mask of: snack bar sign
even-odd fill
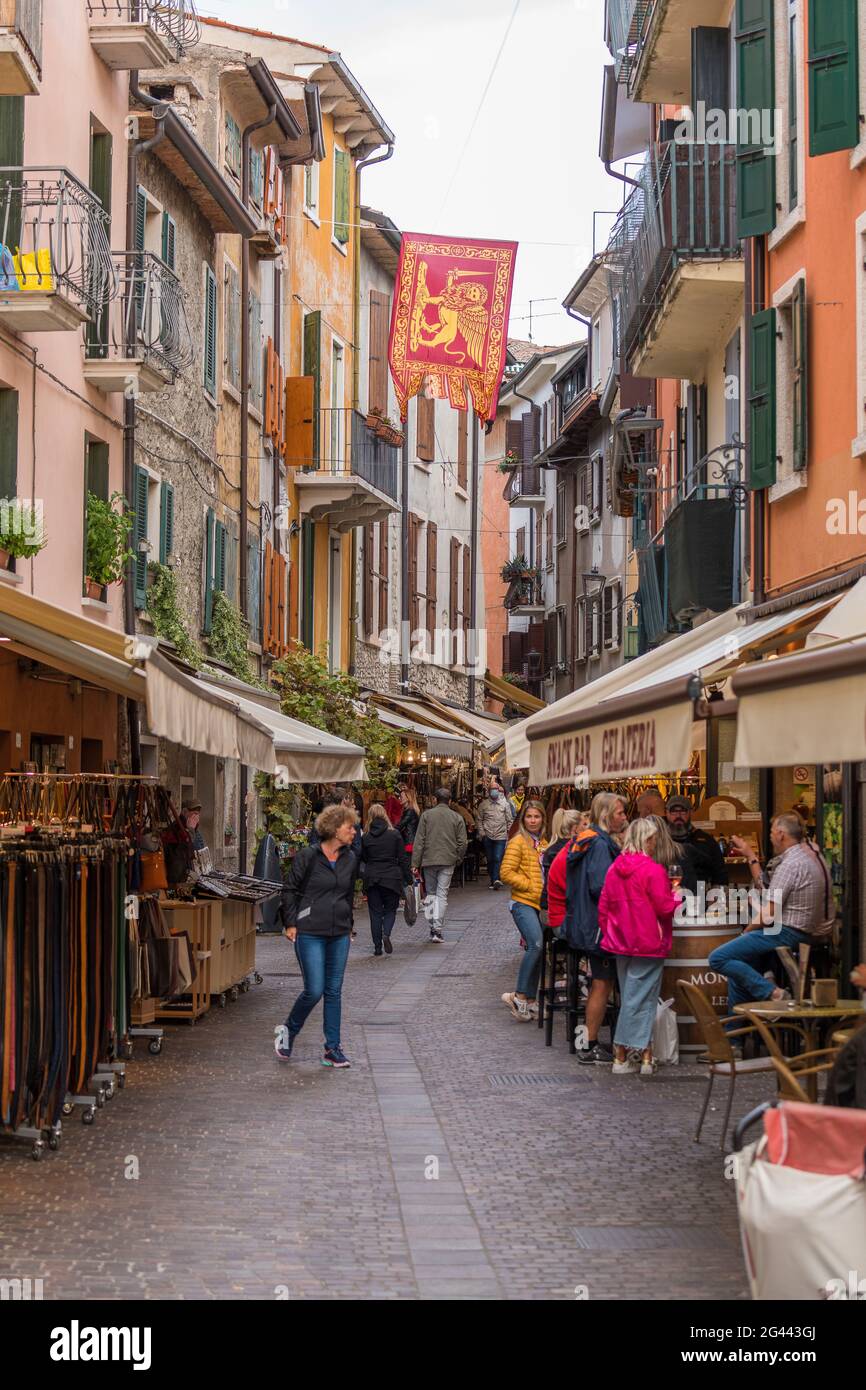
[[[562,784],[584,786],[621,777],[678,771],[688,767],[691,756],[691,733],[693,714],[691,702],[685,700],[670,707],[664,707],[610,722],[601,722],[531,741],[529,782],[534,785]]]

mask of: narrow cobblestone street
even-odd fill
[[[519,952],[505,897],[471,886],[455,892],[443,947],[427,946],[425,927],[397,924],[393,957],[372,958],[365,914],[360,914],[344,992],[344,1045],[354,1065],[348,1073],[329,1072],[319,1065],[320,1013],[312,1015],[289,1066],[275,1062],[271,1036],[300,985],[295,959],[283,938],[258,938],[258,965],[265,982],[193,1028],[171,1027],[160,1058],[138,1046],[126,1086],[88,1129],[75,1116],[65,1123],[62,1151],[34,1165],[23,1146],[0,1147],[0,1273],[43,1279],[45,1298],[238,1298],[741,1299],[747,1297],[734,1200],[718,1148],[719,1111],[710,1113],[701,1146],[691,1141],[704,1078],[697,1066],[682,1066],[646,1080],[578,1066],[568,1054],[559,1017],[551,1050],[537,1029],[510,1019],[498,996],[513,983]],[[746,1081],[734,1105],[740,1115],[766,1094],[767,1081]]]

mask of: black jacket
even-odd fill
[[[420,817],[419,813],[411,807],[406,807],[398,824],[397,829],[405,847],[413,844]]]
[[[854,1035],[842,1048],[835,1061],[829,1076],[823,1103],[830,1106],[866,1109],[866,1026],[861,1026]]]
[[[543,887],[540,902],[540,910],[546,910],[548,906],[547,889],[547,880],[550,868],[554,860],[562,849],[569,843],[571,837],[563,837],[552,843],[544,853],[541,862],[543,881]]]
[[[682,869],[682,886],[693,893],[697,892],[698,883],[703,882],[708,887],[728,886],[728,869],[720,847],[711,834],[691,826],[684,840],[674,839],[674,845],[679,857]]]
[[[349,934],[352,928],[352,906],[359,861],[357,855],[347,846],[342,847],[332,867],[320,846],[300,849],[292,861],[284,881],[281,897],[280,914],[284,927],[296,927],[299,933],[333,937]]]
[[[375,886],[386,888],[400,895],[412,881],[411,867],[403,841],[398,831],[379,818],[373,821],[368,831],[363,835],[362,844],[361,873],[366,887]]]

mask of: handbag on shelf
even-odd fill
[[[141,875],[140,888],[141,893],[153,893],[167,890],[169,885],[166,870],[166,863],[162,848],[152,850],[141,849],[140,854]]]

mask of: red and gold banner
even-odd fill
[[[483,421],[494,418],[505,361],[508,325],[517,243],[460,239],[413,233],[403,233],[392,311],[389,359],[402,419],[406,418],[408,399],[423,389],[426,394],[449,399],[453,407],[467,409],[470,394],[475,411]]]

